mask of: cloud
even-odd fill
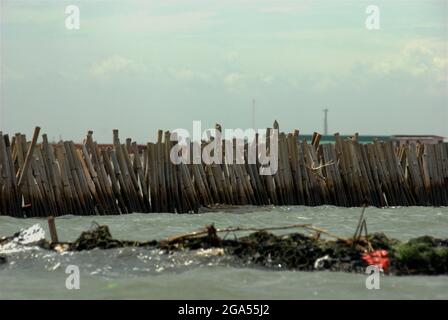
[[[274,77],[271,75],[261,75],[260,77],[260,81],[265,84],[269,84],[273,83]]]
[[[55,10],[48,10],[48,4],[42,1],[29,1],[23,0],[21,1],[0,1],[0,10],[2,11],[1,20],[0,19],[1,24],[22,24],[26,25],[32,23],[34,26],[44,24],[53,23],[57,23],[61,21],[61,11]],[[62,18],[64,16],[62,10]]]
[[[295,5],[277,6],[265,7],[258,10],[260,13],[269,14],[292,14],[299,13],[304,11],[305,7],[300,5],[301,4],[297,4]]]
[[[112,32],[116,32],[120,34],[128,34],[152,36],[169,33],[182,34],[187,34],[190,32],[201,30],[206,30],[221,22],[215,18],[215,13],[211,11],[203,11],[171,12],[155,14],[144,10],[135,11],[106,16],[96,17],[88,19],[84,22],[85,28],[93,29],[100,24],[107,35]]]
[[[311,2],[312,1],[303,0],[299,2],[295,0],[291,1],[284,0],[282,1],[271,1],[257,2],[257,5],[260,6],[258,12],[265,14],[294,14],[301,13],[311,8],[315,4],[315,0]]]
[[[210,75],[204,72],[190,69],[191,68],[180,68],[178,69],[169,69],[168,71],[175,79],[183,81],[195,81],[197,80],[205,82],[211,79]]]
[[[4,63],[2,59],[2,56],[0,56],[0,62],[1,60],[0,67],[0,84],[2,84],[7,81],[10,80],[21,80],[25,79],[25,75],[24,75],[23,71],[18,70],[14,70]]]
[[[397,55],[391,57],[373,64],[373,70],[379,73],[387,74],[392,72],[401,71],[415,76],[419,76],[431,73],[436,73],[440,75],[440,73],[446,73],[448,64],[447,51],[447,43],[425,39],[421,39],[417,40],[412,40],[405,43]],[[443,77],[439,79],[440,81]]]
[[[437,93],[448,94],[448,61],[447,54],[448,42],[425,39],[418,39],[406,42],[398,53],[388,58],[374,63],[370,66],[370,70],[373,75],[385,77],[392,77],[400,74],[420,81],[426,85],[421,89],[432,95]]]
[[[227,53],[225,57],[226,61],[230,62],[234,62],[238,60],[240,56],[238,51],[232,51],[228,53]]]
[[[103,78],[107,78],[115,74],[124,73],[135,70],[136,64],[131,60],[118,55],[113,55],[97,63],[90,68],[90,72],[94,77]]]
[[[240,87],[243,85],[243,81],[245,77],[243,74],[236,72],[232,73],[230,73],[224,76],[224,82],[227,86],[232,87]]]
[[[311,86],[311,90],[314,92],[320,93],[327,92],[334,89],[338,87],[338,82],[333,77],[326,75],[328,76],[323,76],[315,80],[315,81]]]

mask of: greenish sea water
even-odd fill
[[[156,250],[125,248],[61,254],[37,249],[9,254],[7,263],[0,266],[0,299],[224,299],[448,299],[448,276],[381,276],[380,290],[368,290],[365,286],[366,275],[337,272],[302,272],[285,270],[280,267],[274,270],[255,266],[239,265],[231,257],[199,255],[195,253],[177,253],[168,255]],[[340,208],[328,206],[314,207],[295,206],[291,207],[243,207],[226,211],[191,215],[157,214],[137,214],[100,217],[63,216],[56,219],[59,237],[63,241],[74,240],[83,231],[91,227],[93,222],[108,225],[114,237],[119,239],[140,240],[159,239],[198,229],[213,222],[217,227],[242,226],[263,227],[302,223],[309,223],[326,229],[341,236],[352,236],[358,220],[361,208]],[[448,208],[415,207],[382,208],[367,208],[366,213],[369,232],[384,232],[391,237],[403,240],[427,234],[444,238],[448,238]],[[20,229],[39,223],[47,230],[46,219],[18,219],[0,216],[0,236],[11,235]],[[65,273],[67,265],[77,265],[80,271],[80,290],[69,290],[65,287],[68,274]]]

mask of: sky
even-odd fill
[[[255,128],[265,128],[277,120],[282,131],[297,129],[302,133],[323,132],[323,109],[328,108],[329,133],[386,135],[393,134],[435,134],[448,137],[448,1],[386,0],[303,1],[277,0],[98,0],[80,1],[38,0],[0,0],[0,131],[11,134],[22,132],[30,136],[36,124],[52,139],[65,139],[81,141],[90,129],[98,141],[111,142],[113,128],[118,128],[122,137],[130,137],[142,143],[155,140],[158,129],[170,130],[184,128],[191,131],[193,120],[200,120],[204,129],[219,123],[225,128],[252,128],[252,103],[255,98]],[[80,29],[71,30],[66,27],[67,5],[78,5],[80,12]],[[379,8],[379,30],[366,29],[367,6],[372,4]]]

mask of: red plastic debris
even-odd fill
[[[384,270],[384,272],[387,272],[389,265],[390,261],[388,256],[388,252],[385,250],[376,250],[372,252],[367,252],[363,254],[362,259],[369,265],[375,265]]]

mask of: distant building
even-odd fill
[[[416,143],[425,144],[434,144],[441,143],[444,141],[444,137],[435,135],[394,135],[390,137],[391,142],[392,141],[398,146],[406,144],[418,144]]]
[[[380,141],[386,141],[390,140],[390,136],[380,135],[359,135],[358,138],[358,142],[363,144],[367,143],[371,143],[376,139]],[[334,135],[322,135],[320,141],[321,144],[330,143],[335,143],[335,139]],[[299,134],[298,139],[300,141],[302,141],[306,139],[309,143],[310,142],[312,141],[312,135],[310,134]],[[352,135],[345,135],[341,134],[340,136],[342,140],[352,139]]]
[[[375,140],[382,141],[392,141],[395,146],[398,146],[406,144],[415,144],[419,143],[424,144],[435,144],[444,142],[445,137],[434,135],[394,135],[390,136],[382,135],[358,135],[358,142],[362,144],[371,143]],[[335,137],[332,135],[322,135],[319,143],[335,143]],[[312,139],[312,135],[308,134],[301,134],[297,137],[299,141],[307,140],[310,143]],[[342,140],[349,140],[353,137],[350,135],[340,135]]]

